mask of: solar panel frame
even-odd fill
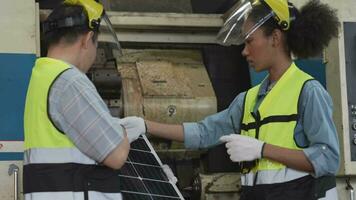
[[[167,175],[164,172],[162,167],[163,165],[160,159],[154,149],[145,135],[141,136],[135,141],[131,143],[131,147],[128,158],[123,167],[121,168],[119,176],[121,179],[121,183],[122,187],[121,192],[123,195],[124,199],[137,200],[162,200],[160,199],[175,200],[184,199],[182,195],[176,185],[168,179]]]

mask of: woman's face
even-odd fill
[[[245,40],[245,46],[242,52],[242,54],[246,59],[249,64],[249,66],[253,68],[254,70],[258,72],[269,69],[272,64],[273,59],[274,55],[273,42],[272,36],[266,36],[262,28],[260,27],[247,38]],[[250,20],[246,20],[244,24],[242,29],[244,36],[253,27],[254,23],[253,24]]]

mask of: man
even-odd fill
[[[96,57],[97,40],[101,18],[103,14],[103,6],[93,0],[67,0],[64,4],[53,10],[43,25],[44,40],[48,47],[47,57],[38,58],[33,69],[27,94],[24,119],[25,136],[24,169],[23,179],[25,198],[27,200],[49,199],[54,200],[115,199],[122,199],[119,184],[119,179],[115,170],[121,168],[126,161],[130,147],[126,132],[131,132],[129,128],[124,129],[119,123],[118,119],[111,116],[107,107],[97,92],[94,86],[85,75],[93,63]]]

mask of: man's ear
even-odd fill
[[[90,43],[93,43],[93,40],[92,39],[94,35],[94,32],[92,31],[87,32],[85,35],[82,36],[81,42],[82,40],[81,44],[82,42],[82,47],[86,49],[89,48]]]

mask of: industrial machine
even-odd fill
[[[99,37],[100,40],[96,62],[88,73],[88,77],[92,80],[101,95],[106,101],[113,115],[119,117],[136,115],[147,119],[167,123],[178,123],[201,120],[206,116],[217,112],[217,99],[206,66],[202,50],[207,44],[214,45],[215,35],[222,22],[220,15],[204,15],[160,13],[153,14],[137,13],[132,16],[128,13],[120,13],[111,11],[112,23],[120,39],[126,41],[122,43],[124,49],[121,57],[111,47],[110,40],[107,40],[106,33]],[[164,163],[168,163],[179,178],[178,185],[186,199],[199,199],[204,198],[204,191],[209,192],[224,194],[236,196],[239,189],[239,175],[235,173],[204,176],[209,166],[207,159],[201,159],[210,153],[205,150],[185,150],[183,144],[149,137],[157,153]],[[129,35],[140,34],[139,42],[127,41],[120,36],[127,31],[132,31]],[[212,182],[219,182],[217,186],[206,188],[204,187]],[[198,35],[206,35],[210,39],[194,38]],[[126,16],[125,24],[121,24],[121,21],[115,21]],[[157,34],[162,36],[159,42],[154,39]],[[134,20],[131,25],[129,20]],[[147,22],[143,27],[142,22]],[[248,75],[247,69],[244,75]],[[237,183],[231,185],[231,181]],[[148,24],[147,18],[151,20]]]
[[[355,55],[356,51],[356,23],[351,21],[342,21],[340,25],[341,32],[339,38],[333,40],[325,52],[326,71],[327,83],[327,88],[333,99],[334,107],[334,119],[339,136],[341,156],[341,164],[339,174],[339,179],[337,179],[338,191],[346,189],[349,190],[349,199],[355,199],[353,186],[355,183],[354,176],[356,173],[356,105],[355,107],[356,97],[354,92],[356,71],[356,59]]]
[[[113,48],[109,33],[102,32],[99,38],[99,47],[96,62],[87,75],[93,82],[114,116],[121,117],[133,115],[142,116],[148,119],[169,123],[178,123],[201,120],[206,116],[224,109],[238,93],[247,89],[259,81],[258,75],[249,72],[247,64],[240,54],[242,47],[221,47],[215,43],[215,36],[224,21],[222,15],[218,14],[119,12],[115,10],[115,6],[118,1],[103,1],[124,50],[121,57]],[[35,0],[2,0],[0,10],[2,17],[0,21],[2,28],[0,40],[0,111],[0,196],[2,200],[22,199],[22,181],[23,110],[27,86],[34,60],[40,55],[40,43],[39,22],[49,14],[49,10],[41,10]],[[341,12],[340,37],[332,41],[322,57],[304,62],[325,67],[326,75],[317,72],[320,77],[326,77],[326,87],[333,98],[335,113],[334,118],[338,130],[342,156],[341,168],[337,180],[339,199],[354,199],[353,187],[356,183],[356,95],[352,92],[355,85],[356,67],[355,53],[356,17],[349,12],[342,12],[343,7],[339,7]],[[220,199],[224,200],[239,199],[240,178],[233,163],[228,162],[224,148],[220,147],[210,150],[198,150],[194,151],[185,149],[182,144],[155,138],[148,136],[162,162],[168,164],[178,178],[178,187],[186,199]],[[355,6],[354,2],[347,0],[341,3]]]

